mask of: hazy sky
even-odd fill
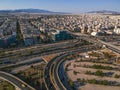
[[[52,11],[67,12],[77,13],[90,11],[99,10],[108,10],[119,11],[120,13],[120,0],[0,0],[0,10],[7,9],[25,9],[29,8],[40,9],[50,10]]]

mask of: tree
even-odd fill
[[[104,76],[104,75],[103,71],[99,70],[98,69],[95,73],[96,76]]]
[[[87,74],[91,75],[92,74],[91,71],[86,71],[85,74]]]
[[[73,84],[72,80],[68,80],[68,84],[69,84],[71,88],[74,88],[74,82]]]
[[[73,70],[74,75],[77,75],[78,72],[74,71]]]
[[[107,85],[108,83],[108,81],[107,80],[103,80],[102,83],[103,85]]]
[[[17,42],[22,41],[23,41],[23,37],[20,29],[20,25],[18,19],[17,21]]]
[[[115,74],[114,78],[115,77],[116,78],[120,78],[120,75]]]

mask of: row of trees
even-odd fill
[[[23,42],[23,36],[20,29],[20,25],[18,19],[17,22],[17,44],[21,44],[19,43]]]
[[[82,83],[86,83],[95,84],[102,85],[115,86],[120,86],[120,84],[118,82],[114,81],[102,80],[91,79],[87,80],[89,79],[83,79],[85,78],[81,79],[78,79],[78,81],[80,81]]]
[[[95,71],[97,72],[86,71],[85,74],[98,76],[105,76],[105,73],[103,71],[99,70]]]
[[[100,69],[110,70],[114,69],[110,66],[106,66],[94,64],[95,65],[89,66],[89,68]]]
[[[120,75],[116,74],[115,75],[114,77],[116,78],[120,78]]]

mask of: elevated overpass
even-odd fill
[[[5,72],[1,71],[0,72],[0,78],[1,78],[7,81],[13,85],[14,85],[17,90],[35,90],[35,89],[26,83],[15,76]]]

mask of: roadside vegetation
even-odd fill
[[[0,84],[0,90],[16,90],[14,86],[6,81],[1,81]]]
[[[119,88],[120,84],[120,79],[119,81],[120,75],[119,70],[119,65],[117,65],[115,61],[118,54],[114,54],[116,53],[110,51],[106,49],[105,48],[105,52],[103,48],[103,50],[87,52],[88,53],[77,53],[73,55],[70,55],[69,58],[66,58],[65,67],[66,68],[64,68],[66,72],[64,73],[69,77],[67,78],[72,80],[68,82],[69,85],[73,87],[77,87],[76,86],[80,88],[82,86],[83,86],[82,89],[85,86],[86,87],[90,85],[88,84],[99,85],[99,87],[104,87],[100,85],[105,85],[106,87],[109,86],[109,87],[111,86],[115,88]],[[71,84],[72,82],[72,86]],[[89,57],[86,57],[87,56]]]
[[[43,90],[45,89],[43,78],[44,78],[43,75],[45,64],[41,64],[40,66],[35,66],[31,65],[31,67],[23,71],[18,72],[20,73],[15,74],[16,76],[20,78],[27,83],[34,87],[38,90],[42,87]]]

